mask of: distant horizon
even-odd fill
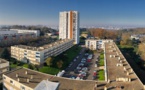
[[[121,27],[145,27],[145,14],[144,10],[145,6],[144,5],[145,1],[129,0],[78,0],[80,1],[64,0],[60,1],[60,0],[22,0],[0,0],[0,25],[41,25],[53,27],[58,27],[59,23],[59,12],[72,10],[77,11],[80,13],[80,26],[93,27],[102,27],[106,26]]]
[[[103,25],[105,26],[80,26],[80,28],[98,28],[107,29],[110,30],[108,29],[112,30],[110,29],[115,30],[130,29],[141,28],[145,28],[145,26],[107,26]],[[46,26],[46,27],[58,30],[59,28],[59,26],[55,26],[43,25],[24,25],[25,26]],[[14,26],[12,25],[0,25],[0,28],[6,26]],[[22,26],[23,26],[23,25],[22,25]]]

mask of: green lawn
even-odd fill
[[[119,48],[133,48],[133,46],[127,45],[118,45]]]
[[[17,66],[17,64],[11,64],[10,67],[12,68],[16,68]]]
[[[39,69],[39,71],[45,73],[55,75],[61,70],[54,68],[46,66],[43,66],[43,67]]]
[[[69,59],[69,61],[72,61],[79,53],[81,49],[81,47],[73,47],[71,48],[65,52],[65,53]]]
[[[24,64],[23,67],[28,68],[29,65],[28,64]]]
[[[99,75],[98,79],[101,80],[105,80],[105,74],[104,70],[99,70],[98,77]]]
[[[104,66],[104,54],[102,53],[101,52],[100,57],[99,64],[100,66]]]

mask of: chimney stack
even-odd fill
[[[18,77],[18,73],[16,73],[16,77]]]
[[[27,79],[27,83],[29,83],[29,79]]]
[[[33,79],[33,75],[31,75],[30,79]]]
[[[26,76],[28,73],[27,69],[25,72]]]
[[[18,77],[17,81],[20,82],[20,79]]]

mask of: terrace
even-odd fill
[[[43,80],[48,80],[54,82],[58,82],[60,83],[60,87],[59,85],[58,90],[94,90],[96,83],[93,81],[88,81],[74,80],[61,77],[57,77],[52,75],[46,74],[31,70],[23,68],[22,68],[6,73],[5,76],[9,77],[14,80],[20,82],[18,83],[24,84],[24,85],[29,87],[34,88]],[[3,82],[8,83],[6,80]]]
[[[39,47],[35,47],[23,45],[15,45],[15,47],[23,48],[24,49],[28,49],[32,50],[39,51],[46,49],[51,48],[55,46],[57,46],[65,42],[70,41],[69,39],[64,39],[66,40],[60,40],[56,42],[46,45]]]
[[[105,52],[106,56],[107,68],[108,82],[112,82],[106,87],[109,88],[112,86],[121,86],[119,87],[123,86],[125,90],[129,90],[133,89],[135,90],[139,90],[144,88],[142,83],[140,81],[136,74],[135,74],[133,70],[122,54],[118,48],[115,43],[105,43]]]

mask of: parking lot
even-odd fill
[[[85,53],[85,50],[87,49],[83,48],[79,54],[80,55],[75,56],[77,57],[75,58],[74,59],[66,69],[64,74],[63,77],[65,77],[78,80],[97,80],[97,73],[98,67],[97,62],[98,64],[99,53],[96,53],[95,55],[87,53]]]
[[[99,68],[98,69],[98,65],[99,57],[98,59],[99,55],[98,52],[96,55],[95,53],[91,62],[90,62],[88,74],[89,72],[89,74],[87,78],[88,80],[92,80],[93,78],[93,74],[96,70],[96,78],[93,79],[97,80],[97,74],[98,76],[97,72]]]

